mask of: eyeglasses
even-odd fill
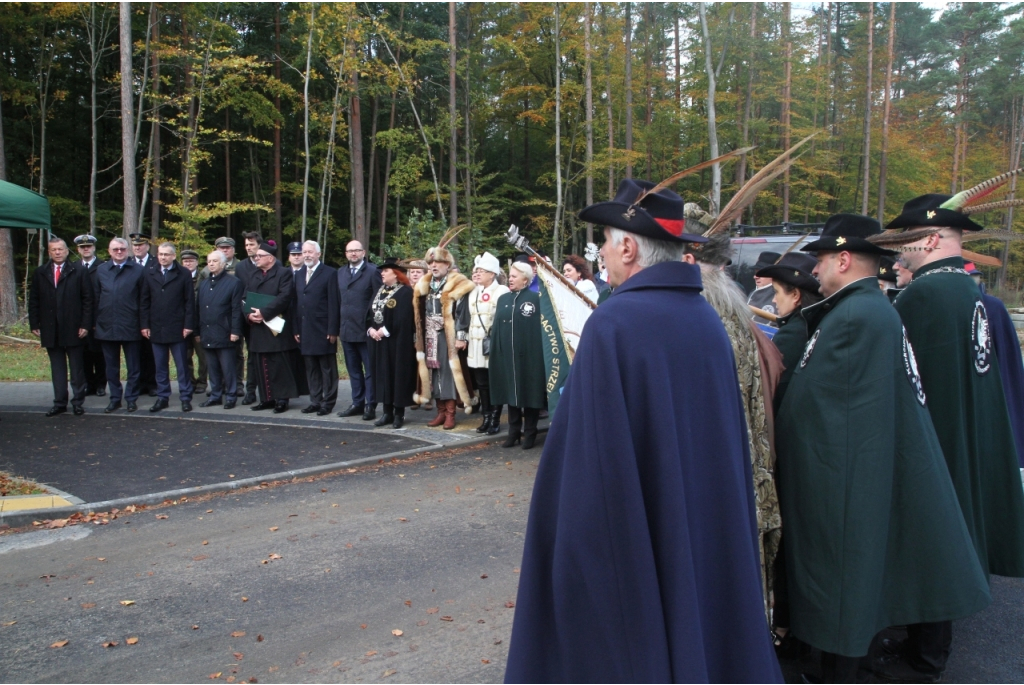
[[[122,252],[127,251],[127,248],[121,247],[114,247],[110,248],[111,253],[112,252]]]
[[[254,257],[258,259],[262,259],[272,256],[266,253],[260,254],[262,253],[257,253]]]

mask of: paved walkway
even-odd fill
[[[155,399],[145,396],[139,398],[137,412],[103,413],[108,397],[86,397],[84,417],[69,412],[48,419],[43,413],[52,405],[52,386],[47,382],[0,383],[0,471],[39,482],[50,491],[50,495],[0,499],[0,523],[15,526],[37,519],[65,517],[76,511],[102,510],[134,503],[156,502],[196,493],[232,489],[265,481],[323,473],[386,458],[467,445],[487,438],[476,432],[482,417],[459,412],[457,429],[449,431],[425,426],[436,411],[406,410],[406,425],[401,429],[377,428],[360,416],[348,418],[300,413],[308,399],[294,400],[288,412],[253,411],[239,403],[234,410],[198,407],[205,396],[194,398],[192,413],[181,412],[177,394],[172,395],[169,408],[153,414],[147,411]],[[347,381],[341,381],[339,409],[347,406],[350,392]]]

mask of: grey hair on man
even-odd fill
[[[109,244],[112,246],[115,244],[117,244],[126,248],[131,249],[127,240],[121,237],[115,237],[111,239]]]
[[[303,247],[308,245],[313,247],[315,251],[318,255],[322,253],[321,246],[315,241],[311,240],[307,240],[303,243]]]
[[[226,258],[220,250],[215,250],[209,254],[206,259],[208,265],[211,260],[218,261],[223,263],[226,262]]]
[[[642,268],[646,268],[662,262],[680,262],[684,253],[686,243],[678,243],[653,239],[616,228],[607,227],[608,239],[613,246],[619,246],[625,238],[633,240],[637,246],[637,263]]]
[[[172,253],[177,254],[176,245],[171,242],[165,242],[160,244],[158,249],[170,249]]]

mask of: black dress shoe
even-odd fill
[[[48,411],[44,414],[48,417],[52,417],[66,412],[67,408],[55,405]]]
[[[192,405],[190,401],[182,401],[181,405],[182,409],[182,412],[191,412],[192,410]]]
[[[101,397],[106,395],[106,392],[104,388],[97,388],[95,392],[95,395]]]
[[[362,420],[366,421],[373,420],[376,416],[375,405],[366,405],[362,416]]]
[[[392,424],[392,429],[399,429],[403,427],[404,423],[404,415],[396,415]]]
[[[331,414],[334,408],[321,407],[316,412],[317,416],[325,416]]]
[[[108,405],[104,410],[104,413],[111,413],[121,408],[122,405],[120,401],[111,401]]]
[[[395,418],[393,414],[385,412],[386,413],[382,413],[381,417],[372,423],[374,426],[381,427],[393,422]]]
[[[234,409],[236,405],[236,401],[232,400],[231,400],[224,402],[224,409],[227,410]]]
[[[81,415],[85,414],[85,412],[84,408],[80,406],[77,406],[73,408],[73,414],[77,416],[81,416]]]
[[[256,403],[256,398],[255,394],[245,394],[242,400],[242,405],[251,405]]]
[[[163,398],[159,398],[149,410],[151,413],[155,413],[167,408],[169,404],[168,400]],[[129,402],[129,407],[131,404]]]
[[[250,408],[253,411],[258,411],[270,409],[274,408],[276,404],[274,401],[267,401],[252,405]]]
[[[320,409],[320,406],[315,404],[311,404],[301,409],[301,413],[307,414],[314,413],[319,413]]]
[[[205,407],[220,405],[224,402],[220,399],[210,399],[201,403],[200,406],[205,408]]]
[[[364,404],[351,404],[348,408],[336,414],[340,417],[349,417],[358,415],[364,412]]]
[[[126,406],[127,413],[128,412],[135,412],[137,409],[137,403],[133,401],[127,401]]]
[[[288,400],[281,400],[274,403],[273,413],[277,414],[282,413],[288,410],[289,406]]]

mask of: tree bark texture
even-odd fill
[[[867,12],[867,64],[863,143],[862,164],[863,169],[862,186],[861,214],[866,215],[868,211],[870,188],[870,175],[871,165],[870,161],[872,97],[873,51],[874,21],[874,3],[869,1]]]
[[[896,2],[890,2],[886,77],[882,123],[877,216],[878,222],[884,222],[884,212],[886,200],[886,189],[888,165],[889,128],[890,118],[896,31]]]
[[[452,228],[458,224],[457,159],[457,122],[456,93],[456,70],[457,54],[456,31],[456,2],[448,2],[449,14],[449,139],[449,224]]]
[[[135,165],[135,134],[132,87],[133,79],[132,59],[133,51],[131,28],[131,2],[120,2],[119,6],[120,12],[120,49],[122,140],[123,206],[123,235],[126,237],[138,229],[138,204]]]

